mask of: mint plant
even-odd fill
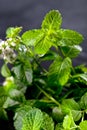
[[[40,29],[33,29],[25,32],[20,35],[21,30],[22,32],[22,27],[9,27],[6,31],[6,36],[5,40],[0,40],[0,57],[3,61],[3,65],[1,67],[1,73],[4,78],[4,82],[0,88],[0,120],[11,120],[12,124],[16,130],[87,130],[87,117],[86,119],[87,111],[87,69],[85,65],[73,66],[73,58],[75,58],[79,55],[82,50],[80,44],[83,40],[83,36],[79,33],[73,30],[65,29],[61,28],[62,21],[62,17],[59,11],[55,10],[51,10],[51,11],[47,13],[42,22]],[[50,66],[46,67],[43,64],[44,62],[48,62]],[[9,113],[13,115],[11,117]]]

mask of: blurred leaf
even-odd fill
[[[81,122],[80,123],[79,125],[81,130],[87,130],[87,120],[85,120]]]
[[[80,107],[83,109],[87,109],[87,91],[81,98],[80,103]]]
[[[1,72],[2,76],[7,77],[11,76],[11,73],[9,68],[8,68],[7,64],[4,64],[1,69]]]
[[[9,38],[13,38],[17,36],[19,36],[17,35],[21,32],[22,28],[23,27],[10,27],[6,30],[6,34],[7,36],[5,37]]]

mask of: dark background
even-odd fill
[[[3,39],[4,39],[5,35],[5,30],[10,26],[23,26],[23,31],[29,30],[30,29],[39,28],[43,19],[43,18],[48,11],[52,9],[56,9],[60,11],[62,15],[63,18],[63,22],[62,27],[65,28],[72,29],[77,31],[84,35],[84,42],[80,45],[83,47],[83,51],[78,58],[74,60],[74,64],[79,64],[83,63],[87,64],[87,56],[86,58],[87,52],[87,32],[87,0],[0,0],[0,38]]]

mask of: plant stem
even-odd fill
[[[60,103],[47,93],[41,88],[37,85],[36,85],[39,90],[48,98],[57,105],[60,106]]]

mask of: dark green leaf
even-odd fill
[[[2,108],[0,106],[0,119],[2,119],[7,120],[8,118],[7,112]]]
[[[59,107],[54,107],[52,111],[53,119],[57,121],[57,122],[61,122],[63,120],[64,116],[64,115],[61,108]]]
[[[64,60],[59,56],[58,56],[51,65],[49,69],[48,77],[48,81],[50,85],[60,86],[64,86],[67,82],[69,78],[71,70],[71,65],[72,67],[71,62],[72,61],[68,58],[65,58]]]
[[[58,30],[60,28],[62,21],[62,19],[61,15],[58,10],[52,10],[48,13],[47,13],[42,23],[42,28],[50,30]]]

